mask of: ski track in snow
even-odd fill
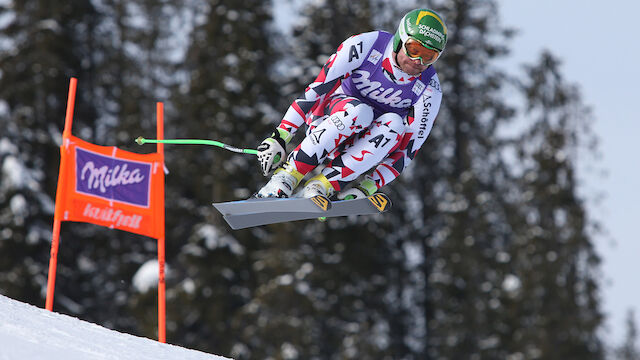
[[[163,344],[154,340],[117,332],[88,322],[16,301],[0,295],[0,360],[33,360],[40,359],[53,360],[57,359],[72,360],[115,359],[147,360],[169,359],[192,360],[230,360],[225,358],[168,344]]]

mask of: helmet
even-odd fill
[[[407,13],[402,19],[394,36],[394,49],[397,54],[403,43],[411,37],[417,40],[428,48],[434,49],[440,52],[444,50],[447,39],[447,28],[441,16],[434,11],[429,9],[416,9]]]

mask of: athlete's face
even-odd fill
[[[429,65],[422,65],[421,60],[419,59],[412,59],[408,57],[403,49],[402,49],[397,53],[397,57],[396,57],[398,65],[404,72],[410,75],[417,75],[421,73],[426,70]]]

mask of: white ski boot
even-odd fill
[[[323,174],[319,174],[310,179],[305,185],[302,191],[295,195],[300,197],[307,198],[311,198],[315,196],[320,195],[327,197],[327,198],[332,196],[334,192],[334,188],[328,180]]]
[[[286,198],[290,197],[296,187],[304,176],[304,175],[293,169],[286,162],[284,165],[276,170],[269,181],[261,188],[255,196],[259,198],[273,197]]]

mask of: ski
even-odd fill
[[[305,198],[251,198],[246,200],[218,203],[213,203],[213,206],[223,215],[234,215],[252,213],[266,213],[285,208],[289,211],[294,212],[315,212],[320,214],[330,209],[332,204],[330,200],[324,196],[319,195],[309,199]]]
[[[367,215],[385,212],[391,207],[391,200],[384,194],[378,193],[363,199],[346,200],[330,202],[324,211],[319,205],[315,204],[313,199],[273,199],[267,202],[261,199],[241,201],[236,203],[243,203],[241,212],[231,203],[219,203],[214,205],[224,216],[225,220],[233,230],[284,222],[304,220],[322,217],[335,217],[353,215]],[[259,206],[253,208],[246,204],[246,201]],[[308,206],[311,201],[315,207]],[[303,205],[306,201],[307,206]],[[305,210],[301,210],[304,206]]]

